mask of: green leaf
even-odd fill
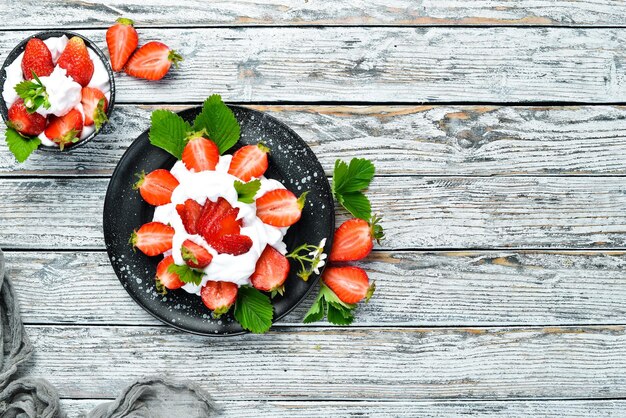
[[[154,110],[151,116],[151,125],[149,133],[150,143],[153,145],[163,149],[179,159],[181,159],[183,149],[186,143],[186,138],[191,128],[190,124],[182,119],[179,115],[167,110]]]
[[[177,274],[180,280],[185,283],[192,283],[196,285],[200,285],[202,278],[204,274],[201,272],[193,269],[186,265],[180,265],[172,264],[168,267],[167,271],[171,273]]]
[[[258,179],[246,183],[236,180],[234,183],[234,187],[238,194],[238,200],[241,202],[251,204],[249,203],[254,203],[254,198],[261,186],[261,181]]]
[[[335,195],[338,200],[343,188],[343,186],[348,179],[348,166],[345,162],[340,160],[336,160],[335,165],[332,182],[332,191]]]
[[[360,191],[368,187],[375,173],[375,168],[371,161],[365,159],[353,158],[348,165],[342,161],[336,161],[335,170],[333,180],[333,188],[335,193],[342,194],[351,192]]]
[[[329,322],[335,325],[350,325],[353,321],[354,318],[350,310],[334,304],[330,303],[329,302],[328,307],[327,318]]]
[[[194,130],[199,131],[205,131],[209,138],[218,146],[220,155],[236,144],[240,137],[240,126],[232,111],[223,102],[219,95],[213,95],[205,100],[201,113],[196,118],[194,122]]]
[[[352,311],[355,309],[356,305],[352,304],[347,304],[341,301],[331,289],[322,283],[320,286],[320,291],[314,303],[307,313],[303,321],[305,324],[322,320],[325,314],[329,322],[336,325],[350,325],[354,320]]]
[[[357,306],[354,304],[348,304],[341,301],[338,297],[330,288],[323,284],[321,284],[320,293],[323,293],[323,296],[328,303],[333,304],[337,307],[342,307],[351,310]]]
[[[320,291],[314,303],[306,314],[303,323],[307,324],[310,323],[319,321],[323,319],[325,315],[325,309],[326,303]]]
[[[273,306],[269,297],[256,289],[248,286],[243,286],[239,288],[238,297],[235,305],[234,316],[237,321],[241,324],[243,328],[254,333],[264,333],[268,331],[272,325],[273,313]]]
[[[350,212],[354,217],[359,218],[365,220],[369,222],[371,218],[371,205],[369,199],[361,192],[350,192],[342,195],[342,201],[340,202],[344,208]]]
[[[29,113],[33,113],[41,106],[49,110],[50,106],[48,95],[45,87],[37,76],[34,71],[31,70],[34,80],[25,80],[17,84],[14,88],[18,96],[23,99],[25,107]]]
[[[32,138],[25,137],[20,134],[14,128],[7,127],[5,134],[6,141],[9,149],[13,154],[18,162],[23,163],[30,155],[41,143],[40,139],[36,137]]]

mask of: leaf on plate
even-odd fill
[[[240,323],[244,329],[251,331],[253,333],[264,333],[268,331],[272,325],[273,313],[273,306],[269,297],[263,293],[252,287],[247,286],[243,286],[239,288],[237,300],[235,304],[234,317]]]
[[[261,181],[258,179],[246,183],[236,180],[234,183],[234,187],[238,194],[238,200],[241,202],[250,204],[255,202],[254,198],[259,190],[261,186]]]
[[[203,105],[201,113],[197,116],[194,122],[194,130],[199,131],[204,131],[213,142],[218,146],[221,155],[237,143],[240,137],[240,126],[233,113],[227,105],[223,103],[221,96],[215,94],[206,99]]]
[[[180,265],[172,264],[168,267],[167,271],[171,273],[177,274],[180,280],[185,283],[192,283],[196,285],[200,285],[204,274],[201,272],[193,269],[186,265]]]
[[[151,125],[149,133],[150,143],[153,145],[163,149],[179,159],[181,159],[182,153],[186,143],[186,138],[191,128],[190,124],[182,119],[180,116],[170,111],[160,109],[152,112],[151,119]]]

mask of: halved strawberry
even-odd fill
[[[238,292],[238,287],[236,284],[229,282],[224,282],[208,281],[201,291],[201,298],[206,307],[213,311],[214,317],[218,318],[223,314],[225,314],[236,301]]]
[[[282,295],[284,291],[284,282],[286,281],[290,268],[289,262],[285,256],[271,246],[267,245],[256,264],[255,271],[250,278],[252,285],[259,290],[269,292],[276,292]]]
[[[229,235],[224,235],[209,242],[209,243],[217,252],[221,254],[225,253],[237,256],[246,253],[251,249],[253,242],[251,238],[245,235],[237,234],[233,234]]]
[[[366,272],[362,268],[351,266],[344,267],[329,267],[325,269],[323,276],[323,281],[337,296],[343,302],[349,304],[354,304],[364,299],[369,300],[375,289],[374,282],[370,287],[369,279]]]
[[[262,176],[268,168],[268,158],[269,148],[260,143],[256,145],[247,145],[241,148],[234,153],[231,162],[228,173],[240,179],[245,182],[249,181],[253,178],[257,178]]]
[[[330,261],[338,262],[359,260],[367,256],[371,251],[373,247],[373,239],[380,240],[382,237],[382,228],[377,225],[378,219],[374,218],[371,224],[361,219],[350,219],[344,222],[335,232],[332,248],[329,257]]]
[[[51,53],[46,44],[40,38],[32,38],[26,43],[21,65],[23,75],[26,80],[30,80],[33,78],[32,71],[39,77],[48,76],[54,71],[54,65]]]
[[[137,248],[148,256],[153,256],[164,253],[172,248],[172,242],[175,232],[174,228],[159,222],[150,222],[143,225],[137,230],[133,231],[131,235],[130,242],[132,246]]]
[[[139,176],[139,180],[135,184],[133,189],[139,189],[142,198],[148,203],[155,206],[159,206],[167,204],[171,202],[171,197],[174,190],[179,185],[179,181],[167,170],[163,169],[157,169],[146,175],[143,171]]]
[[[183,204],[179,204],[175,207],[188,234],[198,234],[196,226],[201,214],[203,207],[199,203],[192,199],[187,199]]]
[[[204,268],[209,265],[213,258],[209,251],[203,247],[188,239],[183,242],[181,249],[181,253],[183,258],[187,265],[193,268]]]
[[[166,288],[172,290],[177,289],[183,286],[184,284],[176,273],[169,272],[168,269],[170,265],[175,264],[172,255],[166,257],[157,265],[156,276],[156,280],[162,284]]]
[[[178,62],[183,60],[182,56],[172,50],[166,45],[160,42],[149,42],[136,51],[127,62],[125,70],[128,75],[135,77],[153,80],[159,80],[163,78],[169,70],[173,63],[178,68]]]
[[[29,136],[37,136],[42,132],[43,132],[46,126],[46,117],[34,112],[30,114],[24,104],[24,101],[20,98],[15,101],[8,110],[8,118],[10,122],[9,125],[24,135]]]
[[[67,45],[59,57],[57,64],[60,67],[66,69],[67,75],[74,79],[79,84],[84,87],[88,85],[92,77],[94,70],[94,65],[89,55],[87,47],[83,39],[77,36],[74,36],[68,41]]]
[[[83,115],[76,109],[72,109],[65,116],[58,117],[51,115],[49,118],[48,124],[45,130],[45,135],[50,139],[59,145],[61,150],[68,146],[78,142],[83,128]]]
[[[115,24],[108,29],[106,33],[106,41],[109,52],[112,70],[117,72],[122,70],[124,66],[138,45],[138,36],[137,32],[133,26],[134,22],[130,19],[124,18],[118,18]]]
[[[214,170],[219,160],[219,150],[216,144],[212,141],[203,137],[196,137],[189,140],[189,141],[185,146],[182,153],[182,160],[187,169],[197,172],[210,170]]]
[[[95,123],[96,129],[100,129],[101,125],[108,120],[106,113],[108,106],[108,101],[104,93],[100,89],[89,87],[83,87],[81,93],[81,102],[83,109],[84,117],[84,125],[89,126]]]
[[[302,210],[306,199],[307,192],[303,193],[298,199],[291,191],[284,189],[277,189],[267,192],[256,200],[256,213],[263,223],[277,227],[287,227],[296,223],[301,217]]]

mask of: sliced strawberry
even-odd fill
[[[124,18],[118,18],[115,24],[108,29],[106,33],[106,41],[109,52],[112,70],[117,72],[122,70],[130,57],[138,46],[138,36],[137,32],[133,26],[134,22],[130,19]]]
[[[54,65],[51,53],[46,44],[40,38],[32,38],[27,43],[25,48],[21,66],[23,75],[26,80],[31,80],[33,77],[32,73],[34,72],[38,77],[48,76],[54,71]]]
[[[245,182],[249,181],[253,178],[257,178],[262,176],[268,168],[268,158],[269,148],[260,143],[256,145],[247,145],[241,148],[234,153],[231,162],[228,173],[240,179]]]
[[[216,144],[211,140],[201,137],[194,137],[184,147],[182,155],[182,160],[187,169],[197,172],[210,170],[214,170],[219,160],[219,150]]]
[[[135,183],[134,188],[139,190],[142,197],[147,203],[155,206],[159,206],[167,204],[171,202],[171,197],[174,190],[179,185],[179,181],[167,170],[163,169],[157,169],[146,175],[143,171],[139,176],[139,180]]]
[[[335,262],[352,261],[359,260],[367,256],[371,251],[373,247],[373,239],[380,240],[382,237],[382,228],[377,225],[378,219],[376,218],[370,223],[361,219],[350,219],[344,222],[335,232],[332,249],[329,256],[329,260]]]
[[[329,267],[324,271],[323,278],[324,283],[334,292],[341,301],[348,304],[353,304],[358,302],[365,298],[367,301],[371,297],[375,289],[375,284],[370,285],[367,274],[362,268],[351,266],[344,267]]]
[[[24,135],[29,136],[37,136],[44,131],[46,124],[46,117],[43,116],[35,112],[30,114],[24,104],[24,101],[20,98],[15,101],[8,110],[8,118],[10,122],[10,126],[12,127]]]
[[[197,230],[196,226],[201,214],[203,207],[199,203],[192,199],[187,199],[183,204],[179,204],[175,207],[188,234],[197,234]]]
[[[81,102],[83,109],[84,117],[84,125],[89,126],[95,123],[96,129],[100,129],[101,125],[108,120],[106,113],[108,108],[108,101],[104,93],[100,89],[89,87],[83,87],[81,93]]]
[[[193,268],[204,268],[209,265],[213,258],[209,251],[203,247],[188,239],[183,242],[181,249],[181,253],[183,258],[187,265]]]
[[[306,199],[307,191],[298,198],[291,192],[285,189],[277,189],[266,193],[256,200],[256,213],[263,223],[277,227],[287,227],[296,223],[301,217],[302,210]]]
[[[58,117],[51,115],[49,118],[48,124],[45,130],[45,135],[50,139],[59,145],[62,151],[67,146],[71,145],[79,141],[83,127],[83,115],[76,109],[72,109],[65,116]]]
[[[153,256],[164,253],[172,248],[172,241],[175,231],[173,227],[159,222],[150,222],[143,225],[131,234],[130,242],[132,246],[137,248],[148,256]]]
[[[246,253],[251,249],[253,242],[251,238],[245,235],[237,234],[232,235],[224,235],[209,242],[209,243],[218,253],[222,254],[224,253],[234,255],[240,255]]]
[[[284,282],[286,281],[290,268],[289,262],[285,256],[268,244],[257,261],[255,271],[250,279],[253,286],[259,290],[269,292],[276,292],[282,295],[284,291]]]
[[[212,240],[216,239],[227,234],[239,234],[241,223],[237,219],[239,209],[231,206],[226,199],[220,197],[217,202],[212,202],[208,198],[196,227],[198,231],[205,239],[210,244]]]
[[[177,289],[183,286],[184,284],[176,273],[171,272],[167,271],[170,265],[175,264],[172,255],[166,257],[157,265],[156,276],[156,280],[162,284],[166,288],[172,290]]]
[[[94,65],[89,55],[87,47],[83,39],[77,36],[74,36],[69,40],[67,45],[59,57],[57,64],[60,67],[66,69],[67,75],[74,79],[79,84],[84,87],[88,85],[92,77],[94,70]]]
[[[238,291],[238,287],[236,284],[229,282],[224,282],[208,281],[201,291],[201,298],[206,307],[213,311],[213,315],[217,318],[226,313],[235,302],[237,298]]]
[[[178,62],[183,60],[182,56],[178,54],[174,51],[170,50],[168,46],[159,42],[149,42],[136,51],[127,62],[125,70],[128,75],[135,77],[153,80],[161,80],[169,70],[173,63],[178,68]]]

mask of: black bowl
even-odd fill
[[[6,75],[5,68],[14,62],[17,57],[23,52],[28,41],[32,38],[38,38],[44,40],[53,37],[59,37],[65,35],[69,38],[76,36],[82,38],[87,46],[92,49],[103,63],[108,73],[110,85],[110,98],[106,114],[110,119],[115,101],[115,88],[114,75],[108,59],[101,49],[96,46],[94,42],[83,36],[77,33],[69,31],[50,30],[37,33],[21,41],[8,55],[0,69],[0,91],[4,91],[4,84],[6,80]],[[93,139],[103,128],[106,124],[106,121],[99,129],[95,130],[92,134],[69,147],[63,150],[69,150],[83,145]],[[1,94],[0,95],[0,112],[5,122],[8,121],[8,108]],[[37,149],[52,152],[61,152],[59,147],[41,146]]]
[[[122,284],[134,300],[153,316],[167,324],[182,330],[203,335],[237,335],[245,332],[230,313],[217,320],[211,318],[210,312],[203,304],[200,297],[180,289],[171,291],[164,297],[157,295],[154,281],[156,266],[163,257],[148,257],[140,252],[134,252],[128,241],[133,230],[152,220],[155,208],[143,201],[133,186],[136,180],[135,174],[143,171],[147,173],[159,168],[170,169],[176,161],[170,154],[150,144],[147,130],[135,140],[122,157],[113,174],[105,197],[103,225],[105,242],[112,266]],[[270,149],[269,167],[264,176],[278,180],[297,195],[309,190],[301,220],[290,228],[284,240],[289,251],[304,243],[318,244],[323,238],[327,238],[324,253],[330,252],[334,230],[334,206],[329,184],[321,165],[307,144],[291,129],[276,119],[264,113],[237,106],[230,106],[241,126],[241,140],[229,153],[246,144],[255,144],[262,140]],[[299,266],[292,262],[289,276],[285,284],[285,294],[273,299],[275,312],[274,321],[281,319],[303,300],[319,280],[319,275],[313,274],[306,283],[296,276]],[[202,108],[198,107],[185,110],[178,114],[186,120],[192,121]]]

